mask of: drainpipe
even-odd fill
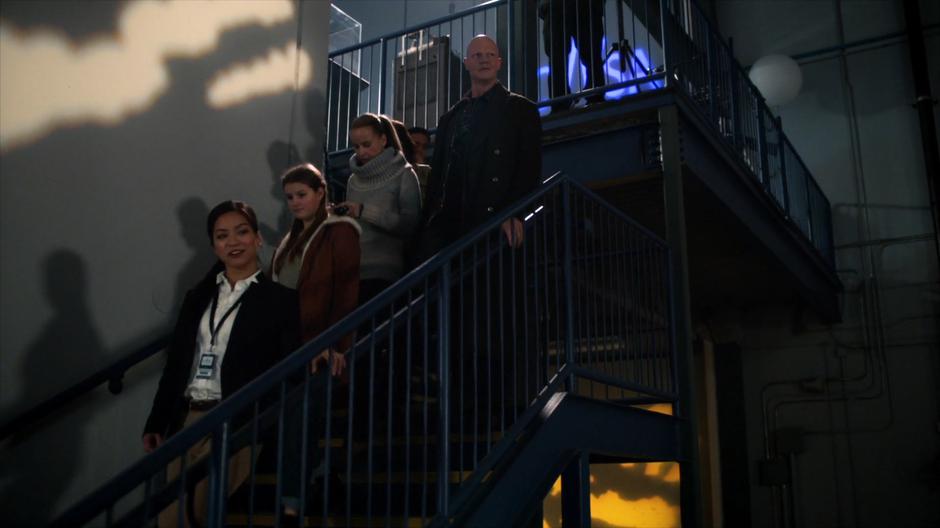
[[[918,113],[925,164],[926,175],[930,196],[933,221],[935,250],[940,264],[940,216],[938,216],[938,204],[940,204],[940,152],[938,152],[938,139],[933,112],[933,108],[937,103],[931,93],[927,60],[919,9],[918,0],[904,0],[904,12],[908,45],[915,90],[915,100],[913,105]]]

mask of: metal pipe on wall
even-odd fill
[[[937,103],[931,92],[928,66],[920,15],[918,0],[904,0],[904,14],[910,59],[915,91],[914,107],[917,111],[924,154],[925,169],[930,198],[935,237],[934,241],[938,264],[940,264],[940,213],[937,208],[940,204],[940,151],[933,112],[933,108]]]
[[[887,392],[890,406],[892,398],[890,385],[886,385],[887,376],[885,356],[885,342],[877,266],[873,251],[866,243],[858,247],[862,270],[863,288],[861,297],[864,341],[862,348],[866,353],[866,365],[872,365],[872,383],[879,377],[877,370],[880,365],[882,385],[875,397],[867,394],[868,387],[861,393],[867,398],[876,398]],[[869,203],[864,173],[861,144],[855,99],[846,56],[847,44],[843,22],[842,0],[833,0],[838,37],[837,55],[845,97],[845,111],[847,116],[857,197],[861,213],[858,217],[858,240],[868,241],[872,239],[871,221],[868,207]],[[857,490],[854,484],[855,469],[852,448],[852,427],[848,420],[847,406],[843,411],[845,439],[847,448],[850,489],[852,518],[851,525],[859,520]],[[845,407],[849,404],[849,396],[859,396],[855,391],[848,391],[844,384],[846,380],[844,370],[837,379],[841,381],[840,399]],[[767,406],[770,402],[766,398],[766,394],[762,394],[762,405],[765,441],[765,451],[770,444],[768,427]],[[799,380],[782,380],[766,384],[762,393],[772,385],[799,384]],[[788,505],[782,504],[784,520],[792,513]],[[824,377],[824,385],[829,388],[829,374]],[[781,403],[774,404],[774,415],[776,410]],[[836,493],[840,495],[836,481]],[[793,489],[795,496],[799,492]]]

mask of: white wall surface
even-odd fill
[[[300,17],[296,1],[152,2],[3,2],[0,11],[0,89],[9,95],[21,80],[29,84],[16,98],[2,97],[0,129],[0,419],[4,420],[168,331],[183,292],[208,270],[212,260],[204,225],[208,209],[224,199],[243,199],[255,207],[271,245],[286,221],[275,179],[288,162],[287,142],[292,139],[300,158],[321,162],[329,2],[304,2]],[[162,354],[129,374],[122,395],[113,397],[103,388],[76,403],[50,425],[0,446],[0,505],[4,526],[39,526],[142,455],[140,436],[163,360]],[[295,51],[298,23],[302,23],[302,51]],[[301,82],[295,95],[295,73]]]

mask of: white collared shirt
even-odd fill
[[[213,346],[211,325],[218,325],[222,318],[238,301],[251,284],[258,282],[260,270],[250,277],[237,281],[232,288],[223,271],[216,276],[217,290],[217,304],[214,315],[215,319],[210,322],[212,303],[207,307],[200,321],[193,363],[191,369],[190,382],[184,393],[186,398],[197,401],[210,400],[218,400],[222,399],[221,367],[235,320],[240,309],[240,304],[234,308],[218,329]],[[203,354],[212,354],[216,356],[212,375],[209,379],[196,377]]]

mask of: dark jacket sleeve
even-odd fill
[[[507,203],[512,203],[521,198],[536,188],[540,181],[542,170],[541,166],[542,160],[541,149],[542,139],[541,120],[536,106],[528,100],[519,96],[512,96],[518,125],[517,132],[518,136],[517,141],[518,148],[517,165],[514,171],[515,175],[510,192],[511,198]]]
[[[283,314],[281,319],[284,324],[280,332],[277,362],[285,358],[300,347],[302,343],[298,295],[296,290],[289,290],[285,293],[286,301],[282,303]]]
[[[331,227],[331,238],[333,261],[332,265],[334,273],[333,298],[328,316],[327,327],[331,326],[353,311],[358,305],[360,273],[360,254],[359,235],[353,226],[340,223]],[[342,337],[339,343],[339,351],[346,352],[352,345],[353,334],[351,333]]]
[[[182,397],[191,367],[187,360],[191,360],[192,356],[188,348],[194,346],[188,329],[195,314],[198,310],[195,290],[191,290],[186,295],[166,353],[166,361],[153,402],[151,411],[144,428],[144,434],[155,433],[166,436],[169,428]]]
[[[424,208],[425,217],[421,223],[426,224],[432,216],[440,212],[443,204],[444,181],[445,175],[445,160],[447,153],[447,144],[449,140],[447,131],[451,112],[443,114],[438,123],[431,165],[431,171],[428,179],[426,201]]]

